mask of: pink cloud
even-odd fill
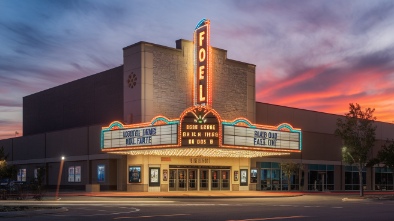
[[[332,74],[332,77],[337,77],[329,82],[322,82],[324,78],[321,78],[323,74],[328,74],[331,72],[325,72],[330,67],[326,66],[311,69],[300,74],[278,83],[270,83],[274,86],[269,86],[257,92],[257,100],[269,103],[286,106],[318,111],[342,115],[347,112],[349,103],[358,103],[363,107],[376,108],[375,115],[378,121],[393,122],[394,118],[393,114],[394,102],[392,98],[394,97],[394,90],[392,90],[392,82],[386,79],[390,74],[391,70],[380,70],[377,68],[366,68],[363,70],[346,71],[346,74]],[[323,90],[319,91],[303,90],[302,85],[306,81],[311,84],[318,83],[326,84]],[[280,93],[292,87],[291,93]]]
[[[0,140],[4,139],[13,138],[17,136],[21,136],[23,135],[22,130],[22,123],[12,122],[13,123],[4,124],[0,124]],[[15,131],[19,133],[16,135]]]

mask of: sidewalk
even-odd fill
[[[76,196],[99,197],[114,197],[137,198],[253,198],[276,197],[291,197],[300,196],[304,194],[301,192],[273,192],[251,191],[183,191],[161,192],[137,192],[115,191],[89,192],[84,192],[60,192],[58,197]],[[45,194],[45,197],[55,197],[55,193],[50,192],[50,193]]]
[[[75,196],[98,197],[114,197],[137,198],[261,198],[284,197],[295,197],[305,195],[341,195],[353,197],[359,197],[359,191],[327,191],[323,192],[317,191],[252,191],[182,191],[160,192],[137,192],[115,191],[90,192],[80,191],[63,191],[59,193],[59,197]],[[364,198],[368,198],[376,196],[394,195],[394,191],[364,191]],[[48,192],[44,197],[55,197],[55,192]]]

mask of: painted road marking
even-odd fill
[[[167,203],[174,203],[178,201],[128,201],[115,201],[117,202],[111,201],[21,201],[14,201],[8,200],[10,201],[4,202],[1,203],[5,205],[12,204],[18,203],[16,204],[31,205],[56,205],[60,204],[61,205],[65,204],[80,205],[87,205],[85,204],[92,205],[110,205],[116,203],[117,205],[124,204],[131,205],[129,204],[137,203],[141,204],[158,203],[162,204]]]
[[[305,218],[308,216],[288,216],[286,217],[276,217],[260,218],[245,219],[237,220],[226,220],[229,221],[258,221],[271,220],[275,220],[290,219]]]
[[[167,217],[182,216],[188,216],[192,214],[166,214],[164,215],[157,215],[145,216],[129,217],[118,217],[112,218],[116,220],[119,219],[135,219],[148,218],[163,217]]]
[[[124,214],[128,214],[138,212],[141,210],[137,208],[130,207],[129,209],[131,210],[122,212],[111,211],[101,210],[97,210],[95,211],[106,212],[108,213],[104,213],[86,214],[49,214],[52,216],[58,216],[62,217],[69,216],[80,216],[84,217],[101,216],[118,215]],[[89,209],[85,209],[75,208],[77,210],[87,210]]]

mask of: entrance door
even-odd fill
[[[221,170],[221,189],[224,190],[230,190],[230,170]]]
[[[177,190],[182,191],[186,191],[187,189],[187,179],[186,174],[187,170],[183,169],[179,169],[178,172],[178,185]]]
[[[220,180],[220,170],[211,170],[211,190],[220,190],[220,184],[219,186]]]
[[[207,170],[200,170],[200,190],[208,190],[209,188],[208,184],[209,182],[209,171]]]
[[[228,168],[205,168],[189,167],[173,168],[172,169],[170,165],[169,174],[169,191],[206,191],[210,190],[214,191],[227,190],[231,190],[231,181],[230,183],[231,170]]]
[[[170,169],[169,180],[169,190],[171,191],[175,191],[177,188],[177,170],[175,169]]]
[[[197,170],[195,169],[189,169],[188,172],[188,190],[197,190]]]
[[[319,172],[320,179],[320,183],[319,183],[320,185],[318,189],[320,190],[318,191],[325,191],[326,187],[325,188],[326,178],[326,173],[324,172]]]

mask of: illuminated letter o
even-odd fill
[[[204,48],[201,48],[199,51],[199,61],[202,62],[204,61],[206,57],[206,53]]]

